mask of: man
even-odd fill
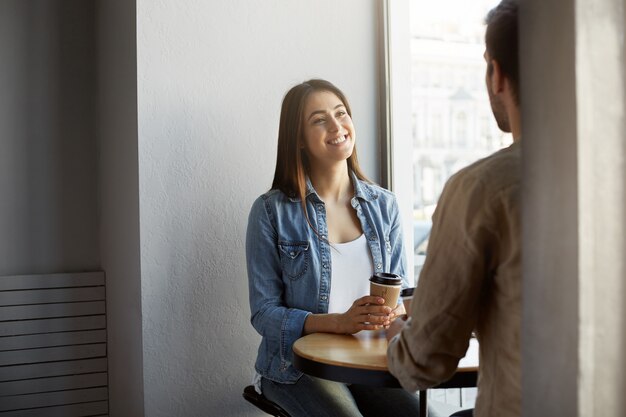
[[[432,387],[450,378],[467,349],[472,332],[476,332],[480,347],[480,371],[474,416],[508,417],[521,415],[520,336],[521,314],[521,239],[520,212],[521,160],[520,151],[521,128],[518,81],[517,0],[503,0],[486,18],[486,50],[484,57],[487,63],[486,82],[493,114],[501,130],[512,133],[514,144],[459,171],[446,183],[433,218],[433,227],[429,242],[428,254],[418,282],[408,321],[396,320],[388,330],[388,362],[391,373],[396,376],[404,388],[411,391]]]

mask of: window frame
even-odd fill
[[[398,203],[402,220],[405,251],[407,262],[407,271],[413,275],[414,266],[413,249],[413,203],[412,199],[413,181],[412,155],[413,143],[411,121],[411,90],[403,90],[397,87],[411,85],[410,46],[410,13],[409,0],[383,0],[379,3],[380,29],[381,80],[380,85],[380,125],[381,185],[395,193]],[[412,284],[416,285],[416,277],[412,277]],[[411,171],[405,170],[408,165]],[[404,53],[396,53],[404,50]]]

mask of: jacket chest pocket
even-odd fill
[[[302,276],[307,271],[310,260],[309,243],[300,241],[290,242],[280,241],[278,245],[280,253],[281,264],[283,272],[290,278],[295,280]]]

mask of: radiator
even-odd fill
[[[83,272],[39,275],[0,276],[0,417],[55,417],[108,416],[108,390],[105,291],[105,272]]]

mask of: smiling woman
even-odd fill
[[[369,295],[369,278],[375,272],[390,272],[404,277],[403,287],[408,287],[399,212],[394,194],[370,182],[360,170],[356,154],[356,133],[348,100],[338,88],[325,80],[311,80],[293,87],[284,97],[281,111],[276,168],[272,189],[258,198],[253,205],[249,216],[246,243],[246,251],[252,324],[262,337],[256,364],[255,387],[269,399],[294,416],[419,415],[418,397],[401,389],[351,385],[318,379],[301,373],[292,366],[294,342],[303,335],[315,332],[350,334],[387,327],[396,317],[405,313],[401,299],[390,300],[394,307],[385,306],[383,298]]]

